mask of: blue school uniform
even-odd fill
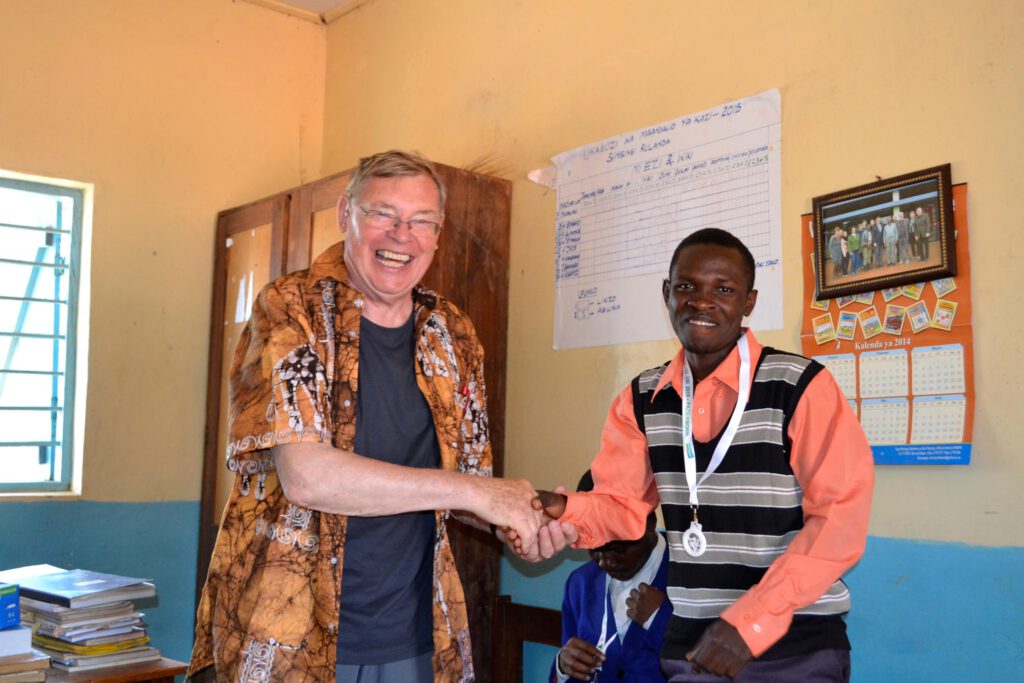
[[[624,636],[621,640],[613,635],[611,643],[605,653],[606,659],[597,678],[602,683],[606,681],[628,681],[632,683],[666,683],[661,671],[659,657],[666,628],[672,612],[672,604],[667,598],[658,610],[648,630],[631,620]],[[607,575],[592,561],[570,573],[567,581],[562,606],[562,644],[576,636],[596,646],[601,637],[603,619],[608,619],[604,633],[616,634],[615,618],[606,581]],[[667,594],[666,582],[669,553],[666,547],[652,586]],[[556,681],[557,655],[550,672],[550,681]]]

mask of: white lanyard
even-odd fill
[[[622,641],[629,626],[628,619],[623,630],[619,630],[612,603],[611,592],[611,578],[606,573],[605,580],[605,604],[600,637],[596,645],[597,648],[603,655],[610,646],[612,641],[617,637]],[[615,630],[609,635],[608,628],[609,615],[615,624],[616,622]]]
[[[731,418],[714,451],[709,465],[698,482],[696,470],[696,458],[692,430],[692,411],[694,391],[694,381],[692,373],[684,355],[682,408],[682,425],[685,455],[684,462],[686,479],[689,491],[689,502],[693,512],[693,522],[686,534],[692,537],[692,547],[689,542],[683,544],[689,554],[696,556],[702,555],[707,544],[697,520],[698,500],[698,488],[719,466],[731,445],[737,431],[749,397],[751,366],[748,341],[744,333],[737,342],[740,360],[738,397]]]

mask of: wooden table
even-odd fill
[[[183,675],[188,667],[185,663],[166,658],[154,661],[123,664],[109,667],[78,672],[70,672],[51,667],[47,669],[46,678],[47,683],[173,683],[175,675]]]

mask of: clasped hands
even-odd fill
[[[515,524],[498,525],[498,535],[515,554],[526,561],[535,563],[552,557],[577,540],[580,536],[574,524],[558,521],[564,513],[567,500],[564,487],[556,487],[553,491],[537,490],[529,501],[528,510],[516,509]]]

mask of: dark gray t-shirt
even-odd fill
[[[343,567],[338,648],[338,664],[381,664],[417,656],[432,651],[432,589],[434,512],[428,511],[376,517],[349,517]],[[363,318],[360,327],[359,374],[354,449],[357,454],[400,465],[428,468],[439,467],[440,455],[431,411],[416,382],[414,325],[412,317],[400,328],[384,328]]]

